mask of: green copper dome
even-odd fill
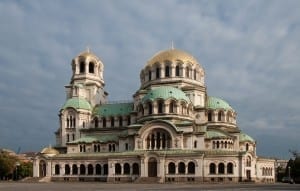
[[[239,141],[242,142],[255,142],[255,140],[253,138],[246,134],[241,132],[239,136]]]
[[[69,107],[76,109],[80,109],[91,110],[91,106],[88,101],[83,98],[73,97],[75,98],[72,98],[68,99],[64,105],[63,105],[62,109],[65,109]]]
[[[207,104],[207,108],[210,109],[218,109],[233,110],[233,108],[225,101],[219,98],[210,96],[208,98]]]
[[[169,86],[163,86],[151,90],[143,97],[142,102],[144,102],[150,100],[152,101],[156,99],[161,99],[166,100],[170,98],[172,98],[178,100],[184,100],[188,102],[190,102],[190,100],[186,95],[184,92],[179,89]]]

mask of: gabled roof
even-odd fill
[[[94,115],[102,116],[103,117],[112,116],[116,116],[121,115],[119,116],[125,115],[129,115],[133,110],[133,103],[116,103],[114,104],[105,104],[98,106],[94,109]]]

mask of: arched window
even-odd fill
[[[194,162],[189,162],[188,165],[188,174],[195,174],[195,166]]]
[[[90,62],[89,65],[89,73],[94,73],[94,68],[95,66],[93,62]]]
[[[169,103],[169,113],[176,113],[174,112],[175,108],[174,110],[175,106],[175,105],[174,101],[171,101],[170,105]]]
[[[217,149],[221,148],[220,147],[220,144],[218,140],[217,142]]]
[[[222,121],[222,112],[220,110],[218,113],[218,121]]]
[[[93,166],[94,165],[90,164],[88,166],[88,175],[93,175],[93,169],[94,171],[93,167]]]
[[[116,163],[115,166],[115,174],[121,174],[121,165],[118,163]]]
[[[212,174],[216,174],[216,165],[213,163],[212,162],[209,166],[209,173]]]
[[[228,163],[227,166],[227,174],[233,174],[233,164],[232,163]]]
[[[172,162],[171,161],[168,165],[168,173],[171,174],[175,174],[176,170],[174,169],[176,168],[174,163]]]
[[[250,150],[249,149],[249,145],[250,144],[246,143],[246,151]]]
[[[71,141],[70,140],[70,136],[71,135],[67,134],[67,142]]]
[[[126,175],[130,174],[130,165],[127,163],[125,163],[123,167],[124,169],[123,170],[124,174],[128,174]]]
[[[148,72],[148,79],[150,82],[151,78],[151,73],[152,73],[150,69]]]
[[[180,69],[178,65],[177,65],[175,69],[175,73],[177,73],[174,75],[179,76],[180,76]]]
[[[101,165],[100,164],[96,164],[96,175],[101,175]]]
[[[123,120],[121,116],[120,115],[118,119],[119,123],[119,127],[122,127],[123,125]]]
[[[169,77],[170,75],[170,68],[171,67],[167,66],[165,68],[165,77]]]
[[[55,175],[59,175],[60,173],[60,168],[59,164],[56,164],[55,167]]]
[[[251,167],[251,157],[249,155],[246,160],[246,165],[247,167]]]
[[[104,116],[102,119],[102,127],[105,128],[106,126],[106,118]]]
[[[114,117],[111,117],[110,119],[111,123],[111,127],[112,127],[116,126],[114,124]]]
[[[139,165],[136,163],[135,162],[132,166],[132,174],[137,175],[139,174]]]
[[[86,170],[85,165],[81,164],[80,167],[80,175],[85,175],[86,173],[85,174]]]
[[[127,116],[127,125],[130,125],[131,124],[131,120],[130,116]]]
[[[153,112],[152,103],[150,102],[148,102],[148,113],[150,116]]]
[[[178,166],[178,173],[181,174],[185,174],[185,164],[182,162],[180,162]]]
[[[212,112],[210,110],[208,113],[208,121],[212,121]]]
[[[99,121],[98,118],[95,118],[94,122],[95,126],[95,128],[98,128]]]
[[[158,66],[156,69],[156,79],[159,79],[160,77],[160,68]]]
[[[197,148],[197,141],[195,139],[194,144],[194,148]]]
[[[108,164],[104,164],[103,169],[104,175],[108,175]]]
[[[220,163],[218,166],[218,173],[220,174],[224,174],[225,172],[225,167],[224,163]]]
[[[197,78],[197,70],[195,68],[194,73],[194,80],[198,79]]]
[[[190,70],[187,66],[185,72],[186,70],[186,78],[189,78],[191,76],[189,74]]]
[[[158,113],[163,113],[163,101],[159,101],[158,104]]]
[[[80,73],[85,73],[85,63],[84,62],[80,62]]]
[[[70,175],[70,167],[67,163],[65,166],[65,173],[66,175]]]
[[[73,175],[77,175],[78,173],[78,168],[76,164],[73,164],[72,167],[72,173]]]
[[[70,126],[69,118],[67,118],[67,128],[71,127]]]

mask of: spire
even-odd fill
[[[87,46],[87,52],[90,53],[90,48],[91,47]]]
[[[172,51],[174,48],[174,44],[172,39],[171,46]]]

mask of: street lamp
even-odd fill
[[[290,171],[291,167],[289,165],[288,168],[289,178],[291,178]]]
[[[15,163],[16,167],[16,180],[18,180],[18,166],[20,166],[20,163],[18,162]]]

